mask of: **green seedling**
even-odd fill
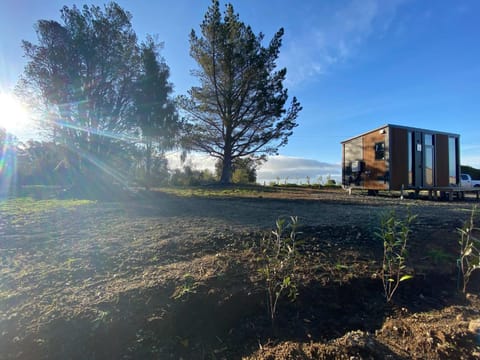
[[[466,221],[463,227],[458,229],[460,236],[459,244],[460,246],[460,256],[457,260],[458,274],[458,288],[465,294],[472,273],[480,268],[480,239],[477,237],[480,231],[480,228],[475,227],[474,220],[478,210],[475,205],[472,209],[470,217],[468,221]]]
[[[404,221],[398,219],[393,211],[382,217],[381,222],[381,226],[376,234],[378,238],[382,240],[384,249],[381,276],[383,284],[386,301],[390,303],[401,282],[412,278],[413,276],[405,273],[406,269],[405,261],[408,254],[407,249],[407,243],[411,230],[411,225],[416,216],[409,213]]]
[[[196,293],[196,290],[199,285],[199,283],[195,281],[195,278],[190,274],[186,274],[183,280],[183,284],[177,287],[174,292],[172,296],[172,298],[176,300],[181,299],[190,295]]]
[[[267,294],[268,310],[273,327],[276,315],[278,309],[278,304],[280,299],[285,296],[293,302],[298,294],[296,282],[295,266],[296,260],[299,256],[297,249],[299,243],[297,239],[298,231],[298,218],[291,216],[288,223],[285,219],[281,218],[276,221],[276,226],[269,236],[262,239],[260,246],[260,259],[261,265],[259,271],[264,281]]]

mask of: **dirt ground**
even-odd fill
[[[61,207],[19,215],[0,210],[0,359],[476,359],[480,358],[480,326],[479,273],[472,278],[466,297],[457,290],[458,229],[469,217],[475,199],[454,202],[404,199],[392,196],[369,197],[363,194],[348,195],[341,190],[288,189],[252,192],[248,195],[196,196],[179,196],[158,191],[133,195],[121,201],[99,201],[68,208]],[[297,299],[293,302],[281,298],[274,326],[269,318],[265,285],[258,271],[256,246],[273,228],[278,217],[298,216],[301,224],[301,259],[296,266]],[[375,235],[381,215],[392,209],[401,218],[409,212],[418,216],[412,228],[407,266],[414,279],[403,282],[391,303],[386,303],[380,278],[383,244]]]

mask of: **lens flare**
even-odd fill
[[[24,130],[29,126],[30,118],[29,113],[25,107],[22,104],[13,94],[5,92],[0,92],[0,127],[5,129],[7,131],[15,134]]]

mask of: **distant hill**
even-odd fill
[[[461,165],[461,173],[469,174],[472,178],[473,179],[480,179],[480,169],[477,169],[470,166]]]

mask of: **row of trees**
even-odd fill
[[[140,44],[132,27],[130,14],[114,2],[102,7],[64,7],[61,11],[61,21],[41,20],[36,25],[38,43],[23,41],[23,48],[28,62],[17,87],[17,93],[25,99],[39,116],[40,129],[45,137],[66,154],[67,164],[83,177],[82,184],[121,174],[134,163],[141,163],[147,180],[151,178],[155,163],[168,150],[174,148],[205,152],[218,159],[221,183],[231,183],[234,167],[241,168],[241,164],[255,164],[266,155],[276,153],[292,133],[301,106],[294,97],[289,108],[284,107],[289,96],[283,86],[287,69],[275,70],[284,30],[279,29],[267,47],[263,46],[264,34],[255,35],[250,27],[241,22],[229,3],[222,17],[218,0],[213,0],[201,25],[201,36],[192,31],[190,37],[191,55],[200,67],[193,73],[200,82],[185,95],[173,100],[173,86],[169,81],[169,68],[160,53],[163,44],[150,35]]]
[[[13,185],[13,180],[18,185],[55,185],[69,187],[81,176],[77,172],[77,167],[71,165],[78,157],[68,148],[50,141],[29,140],[23,143],[17,141],[0,128],[0,142],[8,145],[0,148],[0,158],[4,160],[0,162],[0,178],[4,180],[1,187],[6,194]],[[129,183],[136,182],[141,185],[149,186],[153,184],[158,185],[178,185],[183,186],[207,184],[219,181],[221,174],[221,163],[217,163],[214,170],[198,170],[188,163],[181,169],[169,169],[167,159],[160,156],[152,156],[150,160],[149,177],[145,174],[146,169],[142,160],[144,155],[138,150],[134,155],[135,159],[129,163],[130,167],[125,166],[126,171],[117,180]],[[256,164],[249,159],[240,159],[234,163],[232,179],[232,183],[240,183],[244,184],[256,182]]]

